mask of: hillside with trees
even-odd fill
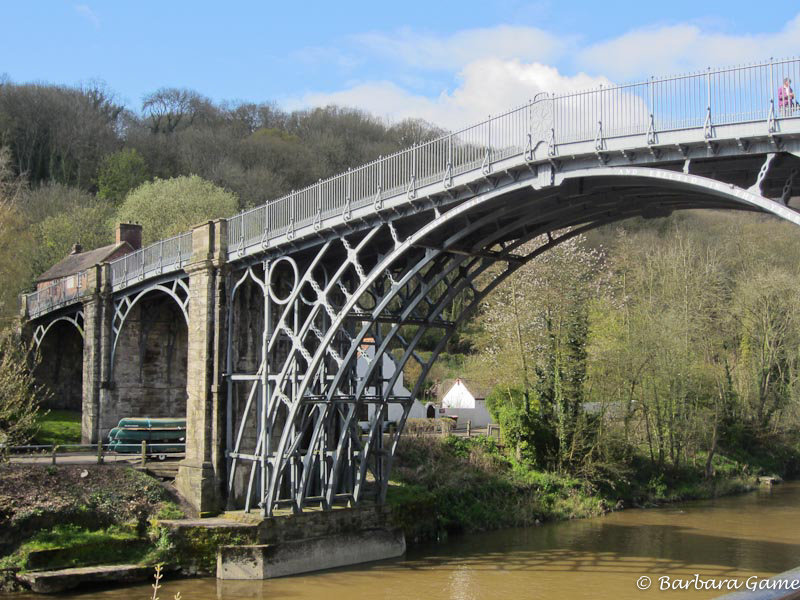
[[[406,121],[390,125],[360,111],[335,107],[286,112],[269,103],[216,103],[189,89],[163,88],[146,95],[139,107],[126,107],[117,100],[111,90],[99,85],[78,87],[38,84],[20,84],[0,79],[0,290],[0,322],[7,324],[17,311],[16,294],[31,285],[34,277],[65,256],[76,241],[86,249],[110,243],[115,219],[143,222],[146,241],[183,230],[197,222],[261,204],[335,174],[441,133],[434,127],[419,121]],[[162,193],[174,195],[175,203],[165,203],[158,199]],[[176,227],[164,229],[167,221]]]

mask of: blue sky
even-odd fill
[[[800,7],[771,3],[766,11],[749,1],[707,2],[673,0],[669,2],[563,1],[524,2],[519,0],[364,2],[249,2],[66,0],[0,1],[4,25],[0,39],[0,72],[14,82],[38,81],[74,85],[101,79],[128,106],[138,110],[143,95],[163,86],[191,88],[215,100],[275,101],[285,109],[332,103],[357,106],[391,120],[417,116],[449,127],[465,123],[526,100],[540,90],[559,91],[637,79],[653,73],[661,74],[800,54]]]

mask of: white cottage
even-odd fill
[[[440,413],[443,415],[457,417],[459,428],[465,427],[466,422],[470,420],[472,427],[485,427],[492,421],[485,404],[485,397],[476,398],[462,379],[458,377],[442,398]]]

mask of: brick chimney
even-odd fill
[[[135,251],[142,248],[142,226],[139,224],[125,223],[121,223],[116,226],[115,235],[115,240],[117,244],[124,242],[128,242]]]

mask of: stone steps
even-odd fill
[[[50,571],[40,571],[17,574],[17,578],[30,587],[34,592],[51,594],[65,591],[86,583],[131,583],[144,581],[152,579],[154,571],[152,566],[130,565],[100,565],[98,566],[74,568]]]

